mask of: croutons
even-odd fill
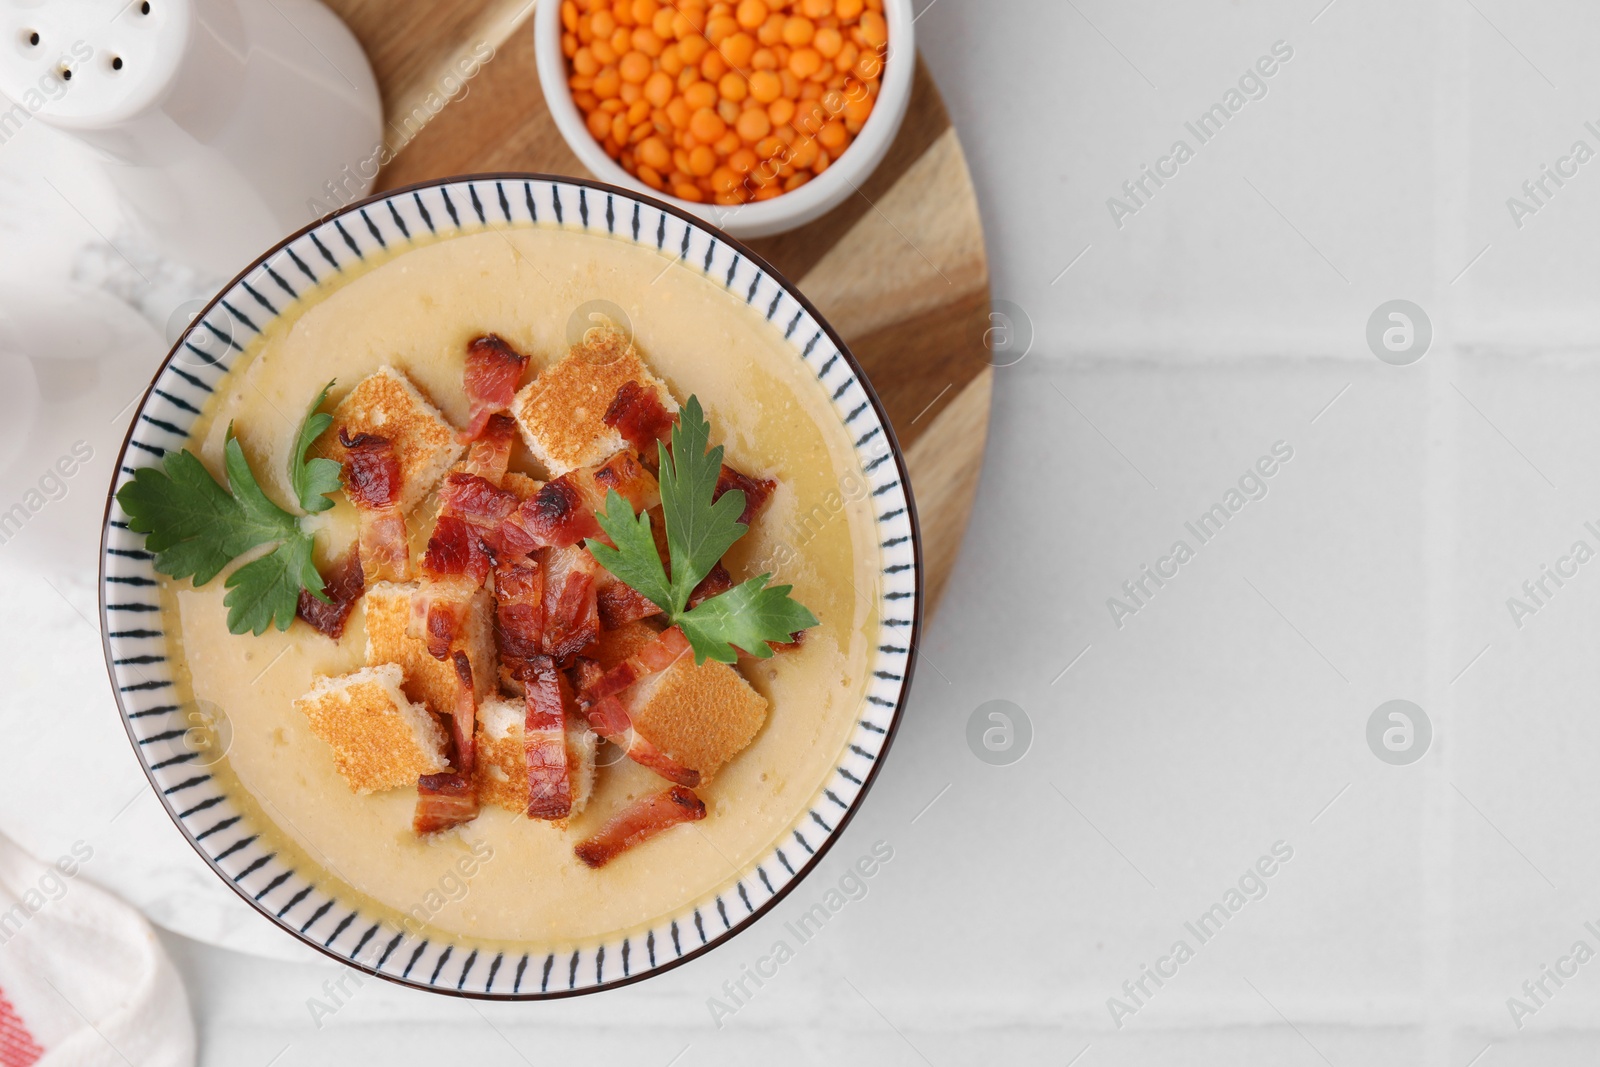
[[[364,432],[391,440],[400,466],[402,488],[398,503],[401,512],[410,512],[427,496],[465,451],[452,426],[401,372],[387,364],[357,384],[334,410],[334,421],[321,440],[326,455],[343,463],[345,450],[339,440],[341,431],[350,439]]]
[[[679,764],[699,771],[703,782],[710,779],[718,769],[748,746],[765,722],[768,704],[734,668],[711,659],[697,666],[691,653],[661,672],[642,680],[624,698],[635,731]]]
[[[664,384],[649,371],[625,336],[612,330],[599,328],[590,330],[583,344],[573,347],[568,355],[547,369],[515,396],[511,410],[530,450],[555,478],[577,468],[600,463],[627,445],[620,433],[603,422],[606,411],[623,385],[631,380],[658,392],[666,408],[675,414],[679,408]]]
[[[419,776],[446,770],[446,734],[423,705],[411,702],[401,689],[402,671],[396,664],[384,664],[339,677],[320,677],[309,692],[295,701],[295,706],[307,719],[312,732],[331,748],[335,766],[354,793],[364,794],[414,785]]]
[[[372,586],[363,598],[366,632],[366,657],[369,665],[396,663],[404,673],[403,691],[439,714],[450,714],[454,707],[457,681],[453,663],[432,657],[422,638],[409,634],[414,596],[420,589],[416,583],[383,583]],[[467,653],[472,668],[477,699],[481,700],[495,691],[498,672],[492,620],[492,600],[487,590],[478,590],[469,602],[456,646]]]
[[[476,784],[481,803],[496,805],[520,815],[526,812],[529,799],[528,771],[524,746],[525,706],[521,700],[494,698],[481,704],[478,711]],[[595,762],[598,738],[578,721],[570,721],[566,733],[568,759],[572,774],[572,807],[569,818],[581,813],[593,792],[595,776]]]

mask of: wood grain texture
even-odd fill
[[[985,341],[989,310],[989,280],[981,220],[966,161],[936,85],[919,58],[909,114],[883,165],[842,205],[798,231],[749,243],[812,300],[850,345],[884,403],[906,454],[923,533],[929,614],[937,603],[957,557],[982,465],[993,376]],[[378,190],[464,173],[511,170],[587,176],[546,110],[535,68],[529,0],[458,0],[448,6],[386,0],[330,0],[366,46],[383,88],[390,145],[398,153],[379,175]],[[464,56],[480,55],[494,52],[459,92],[443,92]]]

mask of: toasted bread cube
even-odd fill
[[[768,704],[733,667],[710,659],[697,667],[690,653],[659,674],[644,679],[625,698],[635,731],[678,762],[701,772],[703,782],[751,743],[765,721]]]
[[[511,408],[528,448],[554,478],[583,466],[597,465],[627,445],[619,432],[604,423],[605,413],[623,385],[632,380],[657,392],[668,411],[676,414],[678,406],[665,385],[653,375],[624,335],[610,329],[594,328],[567,356],[548,368],[516,395]]]
[[[393,443],[401,470],[402,490],[399,505],[403,512],[409,512],[422,502],[466,450],[458,440],[455,430],[404,374],[387,364],[357,384],[334,410],[334,421],[322,439],[327,456],[343,463],[345,450],[340,442],[341,431],[350,439],[363,432],[385,437]]]
[[[423,705],[412,702],[401,689],[402,671],[395,664],[385,664],[338,677],[319,677],[311,690],[295,701],[295,707],[306,716],[312,732],[331,748],[336,769],[355,793],[364,794],[415,785],[419,776],[447,770],[446,734]]]
[[[520,700],[494,698],[480,705],[477,731],[476,780],[480,802],[496,805],[518,814],[526,813],[529,800],[528,772],[524,744],[525,704]],[[572,774],[572,807],[569,818],[581,813],[593,792],[598,738],[575,719],[568,723],[566,739],[569,764]]]
[[[453,663],[432,657],[422,638],[410,634],[413,597],[420,590],[417,583],[382,583],[373,585],[363,598],[366,632],[366,657],[368,665],[397,664],[403,673],[403,690],[414,700],[424,703],[429,709],[440,714],[451,714],[455,706],[457,679]],[[467,654],[473,673],[475,694],[479,702],[496,690],[497,668],[490,593],[480,589],[474,594],[468,606],[458,645]]]

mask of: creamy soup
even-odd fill
[[[461,376],[466,343],[477,334],[496,332],[533,358],[529,375],[566,353],[570,316],[587,301],[610,301],[626,311],[641,355],[681,400],[697,394],[731,465],[776,480],[780,488],[729,557],[736,580],[774,569],[821,621],[798,649],[740,668],[771,706],[754,743],[699,790],[709,812],[703,821],[674,828],[594,871],[579,863],[571,849],[630,800],[664,788],[665,782],[604,745],[594,798],[566,829],[490,807],[460,830],[422,840],[411,833],[415,790],[355,796],[292,703],[321,675],[341,675],[364,666],[364,617],[359,605],[342,640],[333,642],[301,623],[259,636],[228,634],[222,579],[200,589],[169,580],[163,590],[182,686],[226,715],[232,743],[218,771],[235,779],[256,806],[283,857],[312,865],[381,909],[466,938],[539,946],[581,945],[653,924],[729,884],[759,862],[819,793],[846,744],[863,699],[877,615],[877,539],[854,449],[821,384],[763,316],[696,271],[619,238],[533,225],[420,244],[333,281],[291,308],[243,355],[195,428],[190,445],[216,473],[230,423],[268,494],[289,502],[285,462],[306,406],[328,379],[338,379],[329,405],[384,362],[403,370],[459,426],[467,420]],[[354,540],[354,510],[338,495],[338,506],[316,519],[322,567]],[[513,468],[542,475],[519,442]]]

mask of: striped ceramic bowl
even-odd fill
[[[881,404],[842,340],[793,286],[747,248],[684,211],[632,192],[580,179],[492,173],[422,184],[353,204],[278,244],[226,286],[178,341],[150,384],[119,457],[102,533],[100,603],[105,657],[121,715],[137,759],[177,828],[221,880],[288,934],[351,967],[398,983],[451,994],[494,999],[536,999],[584,994],[622,985],[678,965],[727,941],[791,891],[820,860],[861,805],[890,745],[907,698],[920,630],[923,587],[918,529],[904,459]],[[489,226],[556,227],[631,240],[703,273],[779,326],[794,357],[818,376],[856,444],[876,508],[882,573],[879,633],[857,723],[830,776],[765,855],[742,875],[651,927],[588,943],[535,947],[470,940],[427,927],[410,932],[366,906],[350,889],[321,869],[298,869],[270,850],[272,837],[207,768],[210,758],[194,731],[196,710],[176,696],[151,559],[114,497],[134,471],[181,447],[212,394],[228,389],[228,373],[270,321],[367,257],[397,250],[419,238],[471,233]]]

